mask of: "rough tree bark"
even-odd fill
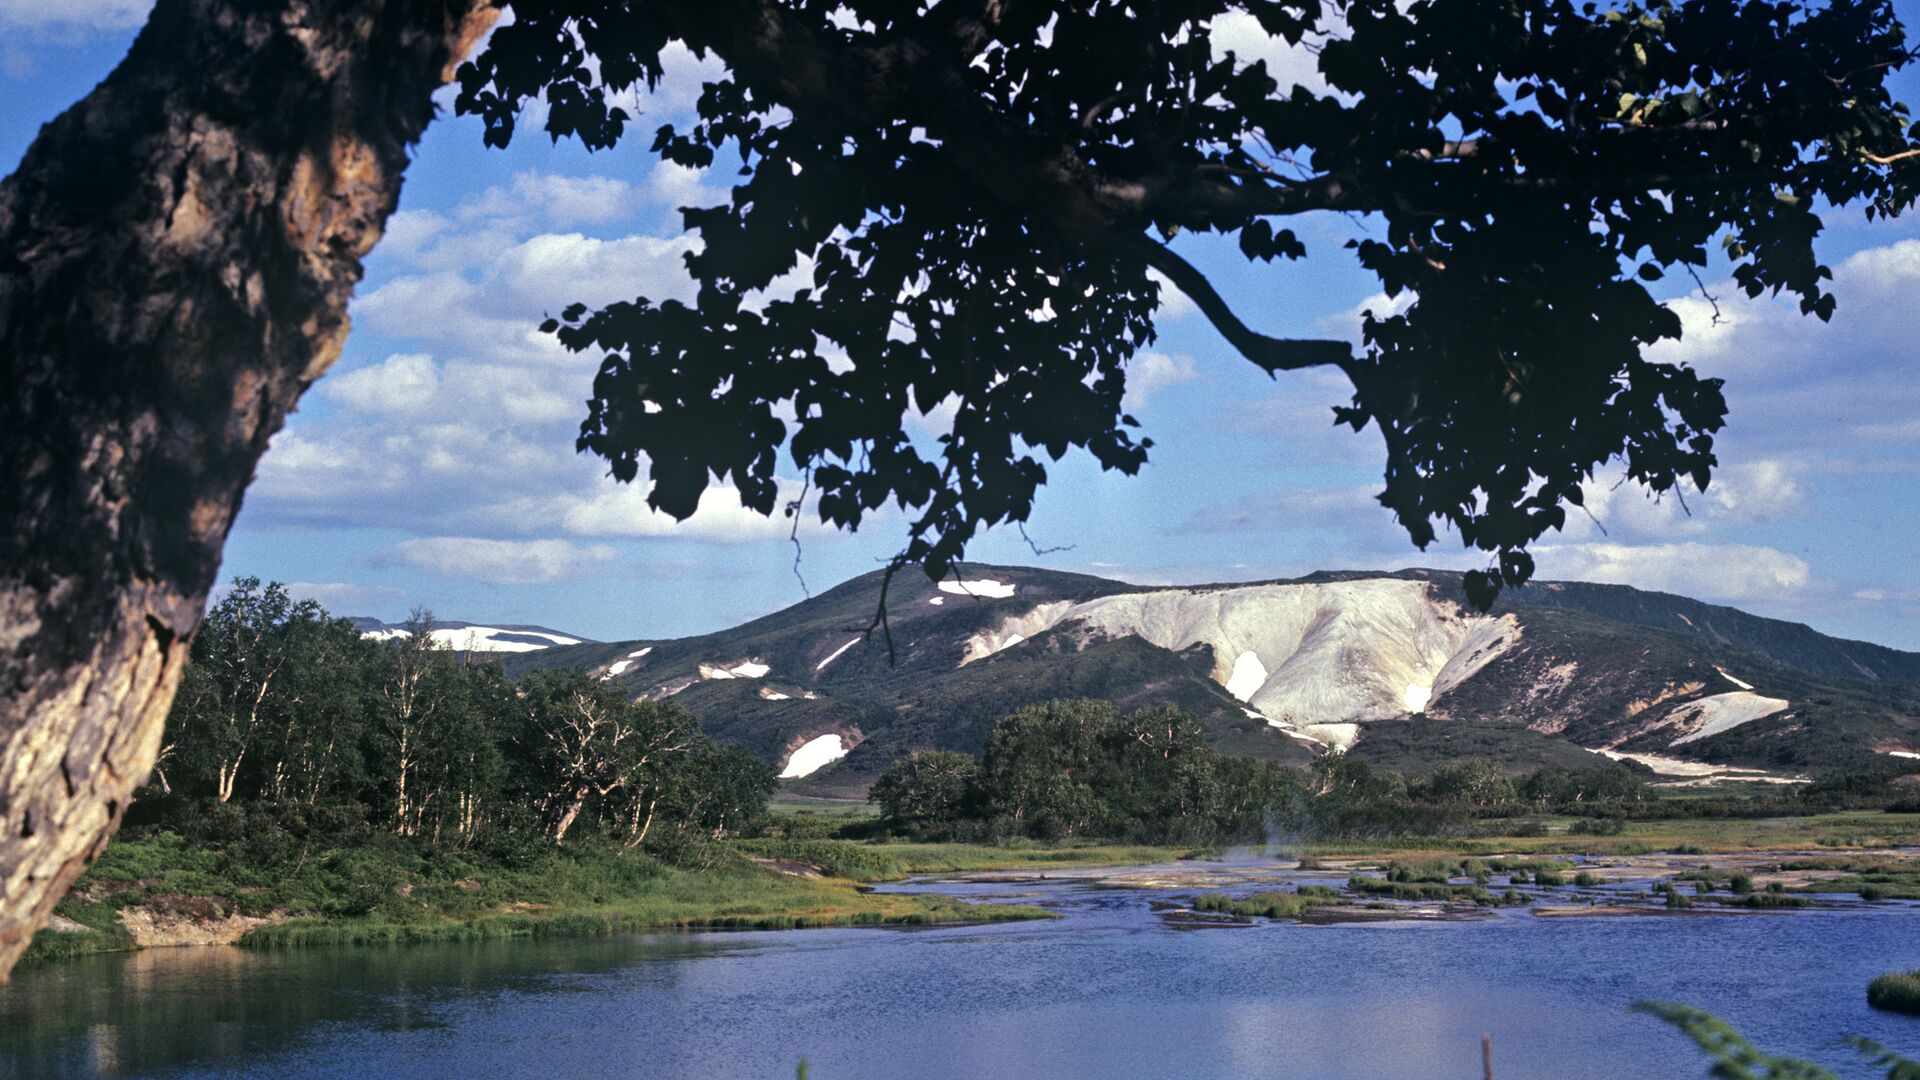
[[[433,115],[431,95],[498,14],[488,0],[161,0],[125,60],[97,89],[42,130],[14,175],[0,182],[0,704],[0,979],[74,879],[102,849],[155,760],[166,714],[217,570],[222,546],[258,459],[304,390],[337,358],[348,329],[347,305],[367,254],[395,206],[409,150]]]

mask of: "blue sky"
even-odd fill
[[[293,582],[338,613],[398,617],[418,603],[446,618],[540,623],[603,639],[680,635],[719,628],[803,599],[785,523],[757,518],[719,489],[686,524],[646,513],[643,490],[619,486],[571,448],[596,360],[569,355],[534,330],[542,315],[573,302],[687,295],[676,206],[719,198],[714,180],[658,164],[640,141],[597,155],[529,133],[507,152],[483,149],[476,122],[447,113],[421,143],[388,235],[369,260],[346,350],[269,449],[227,548],[224,572]],[[1719,443],[1723,466],[1709,492],[1657,503],[1604,475],[1587,497],[1592,512],[1535,549],[1543,576],[1617,582],[1684,593],[1852,636],[1920,649],[1920,341],[1910,310],[1920,291],[1920,216],[1869,225],[1857,212],[1833,212],[1821,244],[1841,305],[1832,325],[1798,317],[1786,303],[1740,300],[1719,266],[1705,277],[1729,319],[1713,326],[1704,300],[1675,290],[1688,335],[1667,353],[1729,380],[1730,428]],[[1135,408],[1157,446],[1141,477],[1103,474],[1084,456],[1056,462],[1028,531],[1038,545],[1068,549],[1036,558],[1016,533],[990,534],[970,552],[977,561],[1031,563],[1155,584],[1257,579],[1331,568],[1479,565],[1450,538],[1420,553],[1373,500],[1383,459],[1377,435],[1332,429],[1328,408],[1348,397],[1339,376],[1307,373],[1271,380],[1229,351],[1182,299],[1162,309],[1159,342],[1131,371]],[[144,17],[145,0],[0,0],[0,161],[10,170],[39,128],[113,68]],[[1303,263],[1250,270],[1225,240],[1182,242],[1251,324],[1281,335],[1357,335],[1357,312],[1386,303],[1341,245],[1365,225],[1328,214],[1294,223],[1311,253]],[[815,592],[877,565],[902,543],[904,519],[894,514],[849,536],[803,527],[801,574]],[[663,94],[640,103],[642,129],[686,111],[699,69],[685,56]],[[1920,100],[1920,74],[1901,79],[1907,100]],[[1920,24],[1920,0],[1900,5],[1910,24]]]

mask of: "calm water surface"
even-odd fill
[[[1920,967],[1920,908],[1894,904],[1782,915],[1545,920],[1514,910],[1483,921],[1317,926],[1275,923],[1235,930],[1175,931],[1148,909],[1168,892],[1067,880],[1035,884],[919,884],[904,887],[1047,904],[1066,917],[1054,922],[975,927],[686,934],[557,942],[500,942],[259,954],[233,949],[167,949],[29,967],[0,991],[0,1076],[484,1077],[786,1078],[805,1056],[816,1080],[1014,1080],[1018,1078],[1478,1077],[1480,1035],[1492,1034],[1501,1079],[1705,1075],[1701,1060],[1679,1035],[1627,1007],[1645,997],[1710,1005],[1767,1048],[1826,1060],[1851,1077],[1868,1075],[1831,1041],[1852,1032],[1920,1052],[1920,1021],[1868,1010],[1864,983],[1887,969]]]

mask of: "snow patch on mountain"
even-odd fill
[[[833,733],[816,737],[805,742],[791,753],[779,775],[781,779],[802,778],[846,756],[849,750],[840,734]]]
[[[1270,675],[1253,650],[1244,650],[1236,659],[1232,670],[1224,685],[1230,695],[1243,702],[1248,701],[1264,686]]]
[[[429,634],[436,645],[458,651],[475,652],[531,652],[556,646],[581,644],[588,640],[541,628],[526,626],[491,626],[461,623],[436,625]],[[364,630],[361,635],[369,640],[388,641],[412,636],[411,631],[400,626],[382,626],[376,629]]]
[[[1329,746],[1349,746],[1360,732],[1352,725],[1414,713],[1478,671],[1518,641],[1521,627],[1515,617],[1479,615],[1434,597],[1427,582],[1397,579],[1368,579],[1342,582],[1164,590],[1114,595],[1079,603],[1045,603],[967,640],[962,665],[1004,650],[1009,642],[1069,623],[1106,637],[1138,636],[1152,644],[1175,651],[1206,643],[1215,659],[1213,679],[1276,726],[1298,730]]]
[[[1011,597],[1017,588],[1014,584],[991,579],[974,579],[957,581],[943,581],[938,584],[938,589],[945,593],[995,599]]]
[[[1753,685],[1733,676],[1723,669],[1716,666],[1714,669],[1718,673],[1730,683],[1742,690],[1751,691],[1755,689]]]
[[[1423,713],[1432,696],[1432,687],[1417,682],[1408,684],[1402,695],[1402,701],[1407,711],[1411,714]]]
[[[1699,699],[1677,707],[1665,718],[1665,724],[1681,727],[1685,733],[1673,740],[1670,746],[1677,746],[1722,733],[1749,722],[1777,714],[1790,707],[1790,701],[1766,697],[1747,691],[1737,691]]]
[[[864,639],[864,637],[856,637],[841,646],[816,665],[816,673],[824,669],[827,665]]]
[[[615,661],[602,676],[603,680],[616,678],[631,668],[637,660],[644,657],[652,651],[652,646],[647,646],[628,654],[626,658]]]
[[[700,663],[698,669],[700,678],[704,680],[746,678],[753,679],[762,678],[770,672],[770,668],[767,664],[754,660],[746,660],[730,665]]]

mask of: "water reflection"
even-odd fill
[[[645,973],[640,984],[670,994],[685,961],[726,951],[724,936],[675,935],[595,940],[484,942],[260,952],[230,947],[168,948],[42,964],[22,969],[10,986],[0,987],[0,1076],[28,1078],[70,1076],[142,1076],[184,1068],[229,1072],[269,1053],[293,1052],[342,1028],[406,1034],[448,1025],[448,1009],[469,1009],[488,998],[511,993],[563,994],[594,991],[578,978],[620,971]]]
[[[1891,905],[1785,916],[1543,920],[1511,909],[1483,922],[1310,927],[1283,923],[1194,934],[1167,929],[1147,907],[1165,892],[1058,881],[1034,886],[939,885],[958,894],[1033,892],[1068,916],[1058,922],[910,930],[860,929],[315,950],[262,954],[233,949],[176,949],[38,965],[0,991],[0,1076],[486,1077],[629,1076],[658,1080],[788,1076],[803,1055],[821,1080],[1140,1076],[1194,1078],[1477,1075],[1479,1035],[1493,1034],[1502,1076],[1698,1075],[1700,1063],[1680,1037],[1626,1007],[1644,997],[1708,1002],[1766,1046],[1838,1064],[1843,1075],[1867,1075],[1830,1041],[1851,1032],[1920,1050],[1920,1024],[1866,1009],[1864,982],[1888,967],[1920,967],[1919,910]]]

